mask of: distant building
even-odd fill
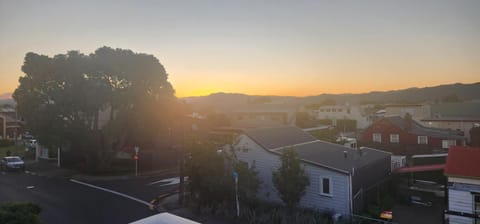
[[[1,108],[0,111],[0,138],[5,139],[12,139],[19,136],[23,131],[22,126],[23,128],[23,122],[18,119],[15,119],[16,115],[16,113],[15,109],[11,108]]]
[[[454,224],[463,224],[480,223],[480,148],[462,147],[454,147],[450,148],[444,173],[448,179],[448,209],[446,212],[449,218],[449,223]]]
[[[424,118],[429,117],[430,117],[431,114],[430,105],[422,104],[389,104],[385,105],[385,112],[384,116],[396,116],[405,117],[406,114],[410,114],[414,120],[419,121]]]
[[[356,120],[358,129],[362,129],[367,127],[370,123],[367,116],[363,114],[362,110],[359,106],[343,105],[328,105],[320,106],[315,109],[311,109],[308,111],[311,116],[319,120],[328,119],[332,120],[332,125],[336,126],[337,120],[348,119],[352,120]]]
[[[289,125],[295,125],[296,116],[297,109],[295,106],[282,104],[250,104],[235,110],[229,114],[230,121],[230,125],[235,128],[247,128],[270,127],[275,127]]]
[[[458,131],[426,127],[413,120],[410,121],[399,116],[394,116],[392,117],[385,117],[380,119],[375,122],[362,133],[361,140],[361,145],[365,145],[386,150],[398,155],[428,154],[437,151],[445,151],[451,146],[464,146],[466,138]]]
[[[421,119],[422,124],[428,127],[456,130],[460,131],[464,133],[466,137],[468,142],[470,142],[471,137],[470,136],[470,130],[476,125],[480,125],[480,113],[479,111],[478,117],[474,118],[475,117],[439,117],[427,118]]]
[[[310,182],[305,194],[301,200],[299,206],[339,214],[348,215],[361,211],[369,191],[373,190],[389,176],[391,164],[390,154],[382,151],[369,148],[354,149],[340,145],[321,141],[296,127],[277,127],[273,128],[246,129],[240,135],[237,147],[242,150],[237,151],[237,158],[241,160],[255,165],[262,183],[257,196],[261,200],[277,203],[282,203],[279,195],[272,182],[272,172],[281,166],[280,155],[284,149],[292,148],[298,153]]]

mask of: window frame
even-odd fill
[[[372,141],[378,143],[382,143],[382,134],[380,133],[372,133]],[[378,140],[377,142],[375,136],[379,137]]]
[[[428,145],[428,136],[417,136],[417,144],[422,145]],[[419,139],[423,139],[421,138],[425,138],[425,141],[424,142]]]
[[[400,138],[399,134],[390,134],[390,143],[392,143],[396,144],[400,143]],[[395,136],[396,136],[396,141],[392,141],[392,137]]]
[[[457,145],[456,140],[448,139],[443,139],[442,142],[442,149],[448,149],[452,146],[456,146]],[[447,143],[448,147],[444,147],[445,145],[444,146],[445,141]],[[453,142],[453,144],[449,144],[451,143]]]
[[[333,189],[332,178],[327,176],[320,176],[319,179],[319,194],[323,196],[333,197]],[[329,193],[325,193],[324,190],[323,186],[324,182],[323,183],[324,179],[327,179],[328,181]]]

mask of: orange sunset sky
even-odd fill
[[[205,95],[216,92],[233,92],[264,95],[288,95],[301,96],[325,93],[356,93],[438,85],[457,82],[471,83],[480,81],[480,1],[242,1],[13,1],[0,0],[0,95],[13,92],[22,73],[20,69],[26,53],[30,51],[51,56],[71,50],[79,50],[87,55],[102,46],[118,47],[155,55],[165,67],[178,97]]]

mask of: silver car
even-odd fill
[[[25,164],[23,160],[18,156],[6,156],[8,157],[3,157],[1,161],[0,162],[0,170],[20,170],[24,171],[25,169]]]

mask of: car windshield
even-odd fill
[[[22,160],[20,158],[16,157],[9,157],[11,158],[6,158],[7,162],[21,162]]]

